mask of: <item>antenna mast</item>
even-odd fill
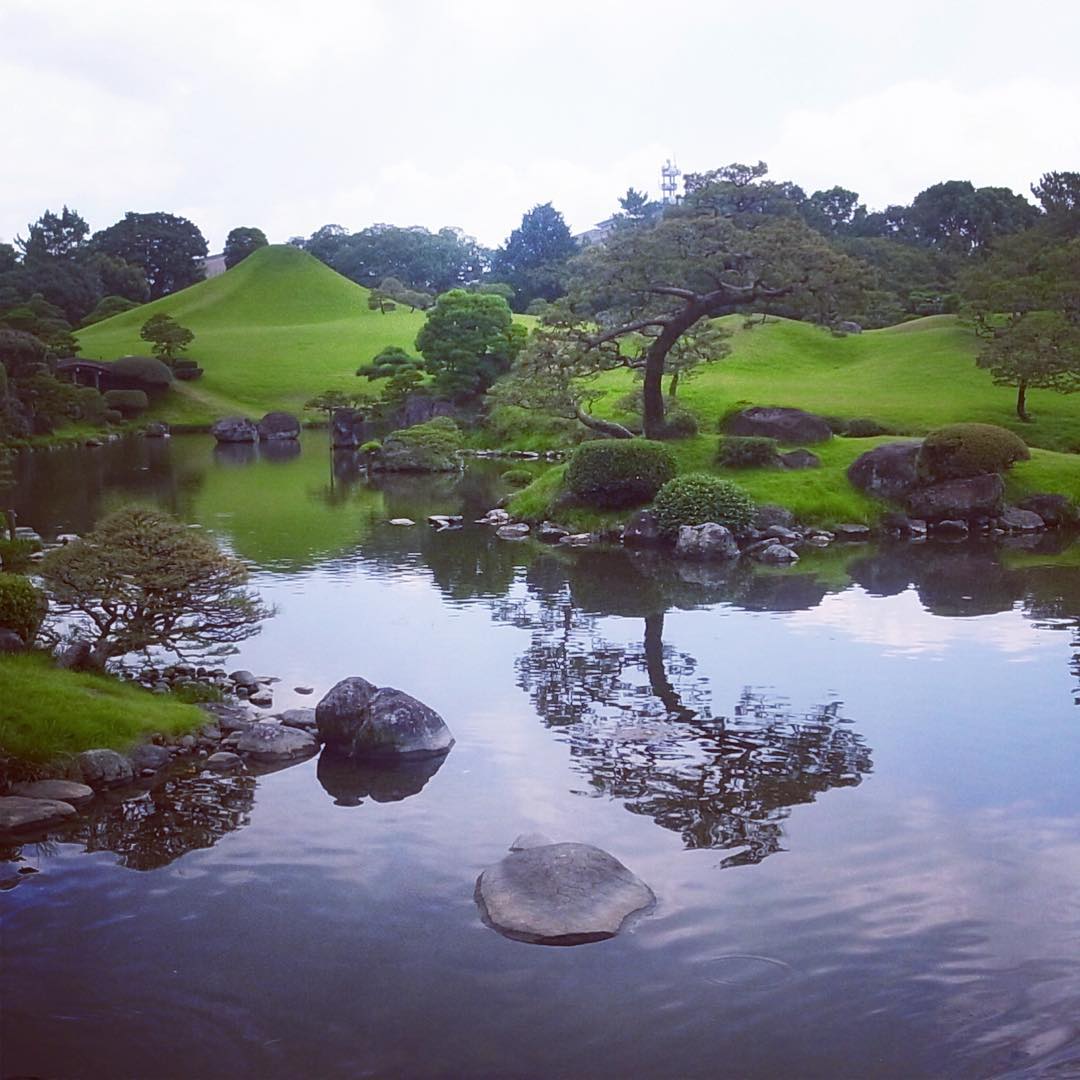
[[[678,179],[682,174],[670,157],[661,169],[661,188],[663,205],[672,205],[678,202],[677,190]]]

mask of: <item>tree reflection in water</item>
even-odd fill
[[[120,864],[130,869],[151,870],[165,866],[191,851],[211,847],[225,835],[248,824],[254,801],[256,777],[246,774],[224,775],[203,772],[180,772],[170,776],[140,797],[116,802],[96,800],[71,832],[65,832],[63,839],[81,842],[87,851],[110,851],[116,853]]]
[[[518,679],[547,725],[559,729],[570,746],[571,760],[587,777],[593,793],[622,800],[628,809],[680,834],[686,847],[730,850],[721,867],[755,863],[782,848],[782,824],[792,806],[813,801],[818,794],[835,787],[857,785],[872,768],[870,749],[840,714],[840,701],[830,701],[802,714],[793,713],[781,703],[745,689],[729,716],[713,716],[710,688],[692,656],[663,645],[664,612],[645,613],[641,643],[618,644],[603,637],[596,618],[583,613],[566,590],[547,579],[538,605],[527,600],[505,605],[500,617],[533,630],[532,642],[517,662]]]

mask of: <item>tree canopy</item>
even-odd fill
[[[226,269],[230,269],[257,249],[269,245],[265,234],[261,229],[253,227],[236,227],[231,230],[227,236],[223,252]]]
[[[94,250],[118,257],[141,268],[149,285],[150,299],[156,299],[202,280],[208,248],[201,231],[188,219],[164,212],[146,213],[127,212],[121,221],[93,235],[92,244]]]
[[[493,276],[514,288],[516,310],[523,310],[535,299],[552,300],[562,295],[562,272],[568,259],[577,252],[577,245],[561,214],[548,202],[534,207],[523,215],[520,226],[513,230],[503,247],[497,250],[492,260]]]

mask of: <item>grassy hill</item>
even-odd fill
[[[355,369],[390,343],[411,350],[424,315],[402,309],[385,314],[367,309],[368,290],[349,281],[307,253],[283,244],[262,248],[224,274],[78,332],[84,358],[112,359],[125,354],[146,354],[150,346],[139,338],[139,329],[152,314],[167,313],[192,330],[197,338],[187,354],[204,366],[205,376],[194,383],[178,383],[160,414],[175,422],[206,423],[231,412],[258,415],[275,408],[299,411],[304,401],[325,389],[353,390],[368,385],[355,377]]]
[[[730,410],[750,404],[795,406],[826,415],[845,418],[870,417],[903,434],[922,434],[943,424],[963,420],[998,424],[1016,430],[1030,445],[1058,451],[1080,451],[1080,399],[1043,390],[1028,392],[1033,423],[1024,424],[1015,417],[1015,388],[995,386],[988,373],[975,367],[976,338],[952,316],[931,316],[889,328],[836,338],[809,324],[776,318],[743,330],[741,316],[721,320],[733,330],[731,356],[720,362],[703,365],[696,376],[679,387],[679,400],[699,417],[703,431],[716,431],[716,422]],[[607,374],[599,385],[611,391],[597,412],[615,414],[617,399],[635,385],[629,372]]]

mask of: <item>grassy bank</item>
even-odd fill
[[[207,719],[199,709],[109,677],[59,670],[42,654],[0,656],[0,750],[22,761],[41,763],[90,748],[126,749],[151,733],[175,734],[195,729]]]
[[[789,508],[800,522],[827,528],[843,522],[874,524],[883,512],[897,507],[870,497],[852,487],[845,472],[858,455],[882,443],[895,441],[894,436],[863,439],[836,438],[812,448],[823,463],[819,469],[792,471],[777,469],[728,469],[715,466],[718,436],[701,436],[668,444],[676,457],[679,473],[706,471],[736,482],[759,503],[773,503]],[[508,508],[514,516],[531,522],[551,518],[583,531],[626,520],[630,512],[601,512],[561,504],[565,466],[555,466],[513,497]],[[1080,504],[1080,460],[1076,455],[1033,449],[1031,460],[1017,464],[1006,476],[1008,500],[1015,502],[1029,494],[1048,491],[1062,493]]]

